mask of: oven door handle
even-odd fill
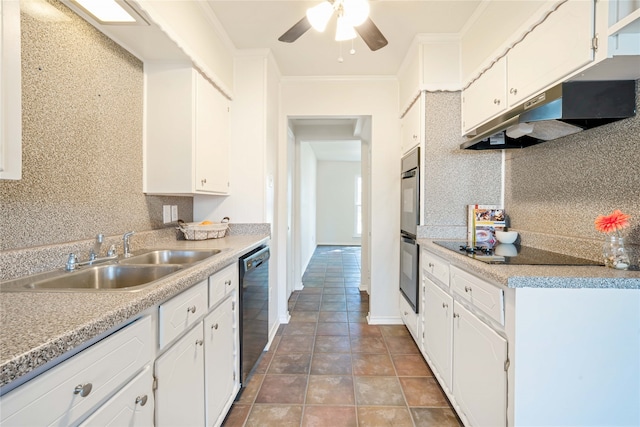
[[[412,170],[405,172],[402,175],[402,179],[406,179],[414,177],[417,175],[417,169],[412,169]]]

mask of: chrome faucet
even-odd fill
[[[123,255],[126,259],[127,258],[131,256],[130,245],[130,237],[136,233],[133,231],[131,231],[126,233],[123,236],[123,251],[124,251]]]
[[[94,243],[94,245],[90,252],[89,257],[90,260],[94,260],[99,257],[100,251],[101,246],[104,240],[104,235],[102,234],[98,234]]]
[[[70,272],[78,269],[83,266],[107,261],[116,259],[117,255],[115,245],[111,245],[111,246],[107,253],[107,256],[101,257],[96,256],[94,250],[91,251],[89,259],[85,261],[78,261],[77,257],[74,253],[70,253],[67,261],[65,266],[65,270]]]

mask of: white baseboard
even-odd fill
[[[404,323],[400,316],[371,316],[370,313],[367,317],[368,324],[375,325],[403,325]]]

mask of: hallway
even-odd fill
[[[431,426],[444,427],[461,425],[406,328],[401,325],[367,325],[368,297],[367,292],[360,292],[360,247],[332,246],[318,246],[303,276],[304,289],[293,293],[289,301],[290,323],[281,326],[269,351],[265,353],[250,381],[231,411],[224,425],[261,427],[272,426]]]

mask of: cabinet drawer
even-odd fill
[[[209,309],[217,304],[236,287],[238,280],[238,264],[233,264],[209,277]]]
[[[428,273],[436,279],[442,284],[449,287],[449,264],[442,259],[428,252],[423,250],[422,253],[422,269]]]
[[[153,425],[154,406],[153,389],[153,378],[151,366],[147,366],[144,371],[137,376],[122,389],[81,424],[81,427],[96,426],[96,427],[111,426],[126,426],[131,427],[140,426],[140,427]]]
[[[414,312],[410,305],[401,293],[399,297],[400,301],[400,313],[403,321],[411,333],[415,340],[417,339],[418,333],[417,329],[418,327],[418,314]]]
[[[151,341],[152,331],[150,318],[147,316],[104,339],[4,396],[0,400],[1,425],[6,426],[32,426],[65,425],[73,424],[104,400],[151,360],[152,346]],[[75,389],[84,386],[84,392]]]
[[[479,278],[464,271],[452,266],[451,269],[451,285],[454,291],[460,296],[487,314],[492,318],[504,326],[504,303],[503,290],[482,280]]]
[[[159,345],[161,349],[199,320],[207,312],[207,281],[205,280],[180,294],[163,304],[159,308]]]

